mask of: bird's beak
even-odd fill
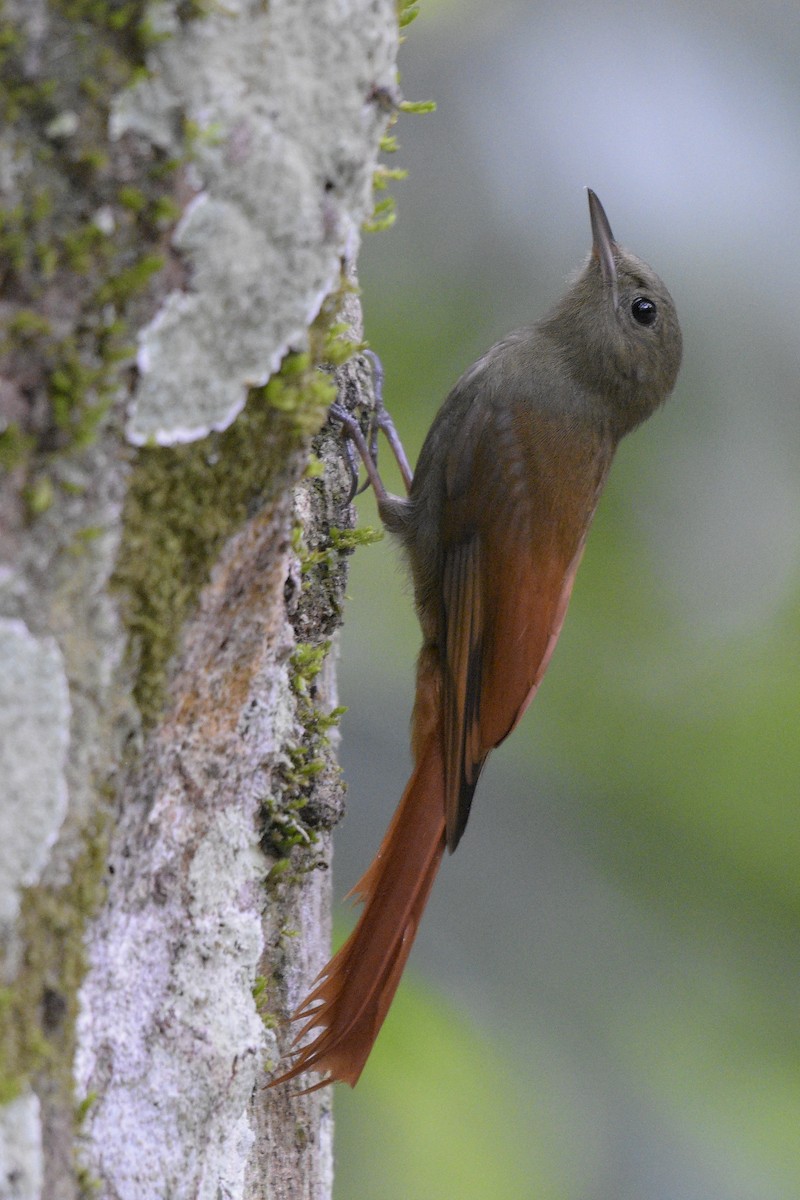
[[[617,268],[615,255],[618,249],[604,209],[597,195],[589,187],[588,196],[593,242],[592,253],[599,261],[604,281],[611,291],[613,303],[616,309],[618,302]]]

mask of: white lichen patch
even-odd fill
[[[43,1182],[43,1166],[40,1109],[39,1100],[33,1092],[27,1092],[0,1108],[0,1200],[40,1200]]]
[[[217,727],[215,714],[206,712],[206,725],[165,726],[155,747],[153,773],[142,787],[149,804],[124,803],[113,836],[106,903],[87,934],[88,971],[81,988],[75,1066],[76,1096],[95,1096],[82,1127],[87,1167],[118,1200],[216,1200],[219,1195],[242,1200],[255,1134],[249,1119],[251,1096],[264,1078],[264,1064],[274,1060],[273,1040],[259,1016],[252,991],[265,941],[262,925],[268,864],[259,844],[261,803],[270,790],[270,768],[281,747],[276,733],[286,727],[283,712],[293,705],[287,669],[276,670],[267,646],[262,671],[252,687],[260,705],[244,700],[244,712]],[[278,642],[287,658],[291,630],[281,627]],[[225,673],[218,662],[206,667],[206,676]]]
[[[20,888],[36,885],[48,860],[49,851],[56,840],[66,814],[68,798],[65,771],[70,729],[70,702],[62,657],[54,638],[36,638],[22,620],[0,618],[0,828],[0,946],[18,914]]]
[[[395,88],[397,36],[395,0],[270,0],[239,0],[210,8],[208,15],[179,26],[174,19],[174,4],[160,3],[154,13],[155,24],[171,34],[149,56],[150,77],[119,97],[111,115],[112,136],[134,131],[175,155],[183,152],[182,125],[190,127],[196,195],[177,228],[174,243],[189,267],[186,289],[170,294],[154,320],[141,332],[138,357],[139,376],[126,433],[134,444],[187,442],[228,426],[244,406],[248,386],[266,382],[288,350],[304,348],[308,325],[340,278],[342,259],[355,255],[360,227],[371,206],[371,183],[386,115],[375,97]]]
[[[221,1178],[241,1181],[253,1136],[245,1114],[260,1068],[266,1034],[250,994],[262,943],[260,924],[262,862],[257,842],[253,812],[236,805],[221,806],[218,812],[198,814],[187,798],[171,791],[159,797],[149,822],[160,845],[138,895],[127,894],[105,913],[91,949],[92,970],[82,993],[76,1077],[79,1094],[99,1093],[87,1121],[103,1177],[114,1182],[115,1195],[127,1200],[160,1195],[217,1197]],[[176,860],[191,859],[187,879]]]

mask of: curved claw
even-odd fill
[[[366,348],[363,352],[364,357],[367,358],[371,365],[376,408],[383,408],[383,390],[384,372],[381,360],[377,353],[370,348]]]
[[[351,438],[345,438],[343,447],[351,482],[345,502],[348,506],[368,485],[368,480],[359,488],[359,467]]]
[[[343,450],[351,480],[351,485],[344,504],[350,504],[363,488],[359,489],[359,467],[357,457],[354,448],[354,441],[352,433],[352,427],[355,423],[354,418],[339,403],[335,402],[329,408],[329,415],[340,422],[343,427]]]
[[[380,429],[380,425],[377,419],[377,414],[373,414],[370,421],[369,436],[369,443],[370,454],[377,467],[378,461],[378,455],[379,449],[378,440]]]

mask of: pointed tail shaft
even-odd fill
[[[364,909],[349,939],[324,968],[313,989],[292,1018],[305,1022],[294,1042],[316,1029],[315,1038],[297,1051],[296,1062],[274,1084],[290,1079],[311,1068],[326,1075],[316,1088],[337,1079],[355,1086],[393,999],[442,858],[445,842],[441,738],[438,731],[428,736],[402,798],[373,863],[351,893],[364,901]]]

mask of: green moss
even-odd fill
[[[331,769],[329,732],[339,721],[346,709],[342,706],[327,711],[317,703],[316,681],[330,650],[330,641],[324,640],[317,643],[299,642],[290,659],[290,683],[296,699],[296,719],[303,738],[284,750],[285,757],[277,773],[279,785],[276,790],[281,800],[268,796],[262,802],[263,820],[262,847],[275,861],[267,877],[267,888],[273,888],[279,883],[294,882],[302,874],[316,865],[312,856],[299,860],[291,853],[298,847],[308,851],[318,842],[321,817],[311,802],[316,781]]]
[[[27,462],[35,441],[33,437],[23,432],[17,422],[11,422],[0,434],[0,468],[9,471]]]
[[[316,454],[312,452],[309,457],[303,476],[304,479],[320,478],[324,476],[325,468],[324,463],[318,458]]]
[[[330,641],[324,640],[317,643],[299,642],[290,659],[290,683],[296,698],[296,717],[303,739],[285,748],[285,759],[278,772],[280,801],[270,796],[262,801],[264,820],[262,846],[269,855],[278,857],[267,877],[268,888],[280,882],[292,881],[315,864],[312,858],[299,865],[291,853],[297,846],[309,850],[319,840],[319,815],[310,803],[315,783],[331,766],[329,751],[329,733],[338,723],[346,709],[342,706],[327,711],[316,702],[316,681],[330,651]]]
[[[163,37],[148,23],[148,0],[47,0],[53,28],[51,44],[59,44],[58,77],[31,81],[26,65],[26,47],[22,30],[0,17],[0,115],[12,140],[18,123],[38,165],[16,184],[25,191],[20,202],[0,211],[0,272],[5,294],[18,308],[4,328],[0,350],[12,378],[23,363],[30,391],[38,394],[30,416],[0,431],[0,468],[27,468],[19,482],[31,518],[56,501],[61,474],[53,468],[57,456],[84,448],[93,440],[120,383],[120,365],[133,354],[125,313],[142,298],[163,265],[163,232],[181,215],[171,191],[175,171],[185,159],[165,160],[156,153],[154,162],[143,164],[135,185],[115,182],[116,145],[107,138],[111,98],[142,76],[147,49]],[[50,283],[70,296],[74,313],[72,328],[56,337],[42,313]],[[184,21],[202,15],[203,4],[182,4],[179,18]],[[100,223],[94,214],[107,211],[111,219]]]
[[[87,146],[78,151],[73,160],[77,166],[90,168],[92,172],[99,172],[104,170],[108,167],[110,159],[108,153],[104,150],[96,146]]]
[[[330,648],[330,642],[326,641],[319,644],[303,643],[298,644],[290,660],[290,678],[293,689],[300,696],[307,696],[310,688],[321,670]]]
[[[298,524],[292,529],[292,549],[298,560],[301,574],[306,574],[321,563],[329,564],[332,560],[332,549],[328,547],[311,552],[305,541],[303,527]]]
[[[106,858],[105,822],[100,818],[85,835],[84,849],[73,864],[70,883],[57,891],[39,887],[27,889],[22,897],[19,931],[24,950],[21,967],[12,985],[0,990],[0,1104],[13,1098],[46,1066],[49,1084],[71,1097],[78,990],[86,968],[83,936],[87,920],[96,912],[102,895]]]
[[[180,488],[180,499],[173,497],[154,507],[154,529],[166,512],[176,514],[181,531],[174,545],[185,544],[185,587],[171,585],[181,575],[168,566],[169,585],[164,586],[162,547],[155,547],[155,570],[149,569],[146,585],[137,588],[139,615],[132,618],[132,629],[139,627],[141,650],[137,700],[149,720],[156,715],[163,698],[164,672],[183,618],[194,601],[224,538],[241,523],[254,501],[281,478],[291,451],[308,448],[310,435],[318,431],[335,396],[335,382],[329,369],[346,361],[360,346],[344,337],[345,327],[336,321],[345,286],[327,298],[309,331],[309,351],[286,355],[280,370],[265,387],[252,390],[245,410],[230,429],[195,447],[143,451],[171,494],[173,482]],[[188,488],[177,482],[176,457],[186,466],[195,462]],[[146,477],[141,496],[160,496],[162,488]],[[161,596],[156,612],[150,599]],[[144,558],[137,553],[134,560],[141,564]]]
[[[45,512],[53,505],[54,491],[52,481],[48,475],[44,474],[37,477],[32,477],[29,482],[23,490],[23,496],[28,514],[33,517],[39,516]]]
[[[252,988],[252,993],[257,1012],[266,1029],[275,1030],[281,1025],[281,1019],[269,1008],[269,980],[263,975],[257,975]]]
[[[344,296],[350,285],[343,281],[339,290],[327,297],[309,331],[309,351],[290,353],[284,358],[280,369],[259,392],[263,397],[267,405],[290,418],[298,435],[305,438],[318,432],[325,420],[330,406],[336,398],[336,384],[332,371],[347,361],[363,347],[363,343],[353,341],[347,337],[347,326],[336,320]]]
[[[340,554],[352,553],[359,546],[364,546],[374,544],[382,540],[384,536],[384,530],[366,526],[353,529],[342,529],[335,527],[331,527],[330,532],[331,546]]]
[[[26,217],[24,208],[21,204],[5,209],[0,209],[0,264],[14,271],[18,271],[24,266],[27,252]]]
[[[387,196],[375,203],[371,217],[362,222],[362,230],[367,233],[381,232],[391,227],[396,222],[396,203],[393,197]]]
[[[218,122],[212,122],[205,126],[190,118],[185,118],[183,124],[183,137],[189,157],[197,152],[197,148],[204,145],[213,146],[220,144],[223,136],[223,126]]]
[[[107,138],[110,99],[141,72],[147,47],[146,0],[48,0],[55,41],[62,47],[57,65],[69,64],[62,77],[31,82],[25,67],[26,49],[22,32],[7,22],[0,25],[0,110],[13,140],[15,122],[34,155],[35,168],[16,183],[23,192],[20,202],[0,211],[0,277],[13,307],[0,342],[4,370],[11,378],[24,370],[32,400],[29,416],[0,431],[0,467],[22,468],[18,484],[32,518],[58,500],[59,479],[56,458],[82,449],[93,441],[120,384],[120,366],[133,354],[125,314],[144,295],[164,262],[159,253],[165,225],[178,214],[175,200],[164,190],[171,186],[174,170],[143,173],[142,187],[119,188],[114,178],[114,157],[119,148]],[[60,322],[58,337],[45,316],[50,286],[69,298],[70,329]],[[109,219],[100,221],[95,214],[108,212]]]
[[[58,253],[55,247],[41,242],[35,242],[33,248],[34,258],[43,282],[50,282],[54,276],[58,266]]]
[[[211,12],[215,7],[219,8],[219,0],[179,0],[176,8],[177,14],[181,20],[188,21],[201,18]]]
[[[435,101],[414,102],[403,100],[388,90],[380,97],[387,111],[391,111],[387,131],[380,140],[381,153],[395,153],[399,148],[398,138],[388,131],[395,124],[399,113],[426,114],[436,110]],[[380,232],[389,228],[395,223],[397,214],[395,200],[390,196],[381,196],[376,201],[371,215],[361,225],[365,233]],[[390,169],[380,163],[373,175],[373,191],[378,194],[386,190],[390,183],[408,177],[405,169]],[[402,31],[414,21],[419,14],[419,0],[398,0],[397,5],[398,24],[401,32],[400,41],[405,41],[405,36]]]
[[[143,191],[138,188],[129,185],[125,185],[119,189],[118,196],[119,203],[124,207],[135,213],[143,211],[147,204],[147,199]]]
[[[370,545],[383,539],[384,533],[382,529],[376,529],[367,526],[355,529],[342,529],[332,525],[328,531],[328,543],[325,547],[311,551],[305,543],[302,527],[298,526],[292,532],[292,545],[298,559],[302,576],[309,574],[322,565],[332,570],[340,558],[353,552],[356,547]]]
[[[101,1180],[95,1176],[82,1164],[78,1163],[75,1168],[75,1180],[78,1190],[77,1195],[79,1200],[93,1200],[101,1192],[103,1185]]]
[[[252,988],[252,993],[256,1006],[257,1011],[264,1025],[268,1029],[273,1030],[279,1027],[280,1023],[279,1017],[268,1008],[269,980],[263,975],[257,975]]]
[[[405,100],[400,102],[399,108],[401,112],[421,115],[431,113],[436,111],[436,101],[422,101],[414,102]]]
[[[0,27],[0,65],[9,57],[13,51],[21,49],[23,41],[20,31],[15,27],[10,24],[2,24]],[[2,16],[2,10],[0,7],[0,16]]]
[[[9,21],[3,20],[2,7],[0,7],[0,105],[0,117],[5,122],[11,123],[19,119],[22,114],[32,111],[44,100],[48,98],[49,89],[31,82],[27,77],[23,64],[25,41],[22,31]]]
[[[284,485],[288,471],[299,472],[312,435],[321,427],[336,391],[333,376],[320,365],[344,362],[359,347],[344,337],[344,327],[335,321],[342,295],[340,291],[327,298],[309,331],[309,351],[286,356],[278,373],[265,386],[251,390],[245,409],[230,428],[195,443],[173,447],[145,447],[138,453],[130,481],[124,517],[123,539],[114,582],[126,598],[126,615],[136,675],[133,693],[146,724],[152,723],[161,712],[165,696],[166,674],[180,631],[225,540],[244,523],[249,513]]]
[[[295,846],[309,847],[317,841],[318,832],[304,823],[300,814],[302,809],[307,803],[305,799],[295,800],[286,805],[268,797],[263,804],[263,810],[266,818],[265,829],[262,845],[273,856],[280,856],[271,869],[269,882],[273,882],[291,868],[289,856]]]
[[[93,221],[87,221],[65,232],[59,238],[62,253],[60,258],[65,267],[79,275],[88,276],[106,266],[111,255],[113,245],[109,236]]]
[[[197,443],[166,448],[147,447],[139,451],[130,481],[124,516],[123,541],[113,583],[125,596],[126,614],[136,671],[134,694],[146,724],[156,719],[163,705],[167,666],[175,648],[180,631],[225,540],[244,523],[249,513],[284,481],[290,456],[302,444],[293,422],[264,404],[263,389],[254,390],[242,414],[228,430]]]
[[[157,228],[161,230],[177,222],[181,215],[181,209],[171,196],[165,195],[155,198],[146,213],[147,219]]]
[[[53,424],[62,435],[62,448],[80,449],[93,441],[97,427],[107,410],[112,398],[112,381],[108,374],[118,360],[118,346],[104,353],[102,343],[97,345],[103,355],[98,362],[88,363],[77,338],[70,336],[53,342],[48,349],[54,364],[48,375],[48,393]]]
[[[310,354],[305,352],[288,355],[284,361],[281,371],[270,379],[263,390],[264,399],[268,405],[291,417],[299,432],[308,435],[317,432],[328,409],[336,396],[336,388],[332,377],[314,366]]]
[[[105,530],[99,526],[87,526],[76,531],[71,542],[66,551],[74,557],[79,557],[86,553],[91,544],[103,536]]]
[[[401,30],[409,25],[418,17],[420,9],[417,0],[411,0],[411,2],[406,2],[398,4],[398,22]]]
[[[48,319],[31,309],[21,308],[16,312],[7,325],[8,334],[11,339],[18,338],[23,342],[40,336],[51,336],[51,325]]]
[[[121,308],[138,293],[146,287],[152,277],[164,267],[164,257],[156,254],[144,254],[131,265],[108,279],[96,292],[97,302],[102,305],[111,302]]]
[[[91,1109],[97,1100],[97,1093],[91,1090],[77,1106],[75,1114],[75,1121],[78,1128],[82,1125]]]
[[[17,1057],[11,1036],[11,1023],[14,1017],[14,991],[9,987],[1,987],[0,992],[0,1061],[0,1106],[7,1104],[18,1096],[26,1079],[21,1069],[17,1070]]]
[[[296,740],[284,747],[284,759],[277,772],[275,796],[263,800],[264,824],[262,846],[276,860],[268,876],[268,887],[292,882],[319,863],[314,853],[295,854],[297,847],[307,852],[316,845],[321,828],[329,828],[336,818],[336,803],[340,774],[330,750],[330,730],[337,725],[345,708],[328,709],[319,701],[318,678],[331,650],[330,636],[340,623],[345,576],[343,561],[355,544],[371,540],[369,533],[356,533],[328,524],[328,502],[315,470],[303,486],[313,514],[308,528],[315,531],[316,543],[308,545],[306,528],[298,524],[292,531],[292,548],[298,561],[303,582],[292,620],[299,639],[289,662],[289,680],[295,703]],[[331,297],[310,333],[311,353],[289,357],[279,385],[265,394],[304,429],[307,420],[298,418],[294,389],[310,397],[314,425],[318,425],[333,396],[334,380],[312,366],[321,358],[336,364],[346,362],[359,346],[346,338],[344,327],[335,320],[342,295]],[[312,629],[319,632],[314,642],[301,637],[299,632]]]
[[[153,43],[152,31],[147,16],[148,0],[127,0],[120,3],[113,0],[48,0],[51,9],[61,14],[87,38],[105,34],[104,43],[107,51],[112,48],[131,69],[135,65],[143,63],[146,51]]]

